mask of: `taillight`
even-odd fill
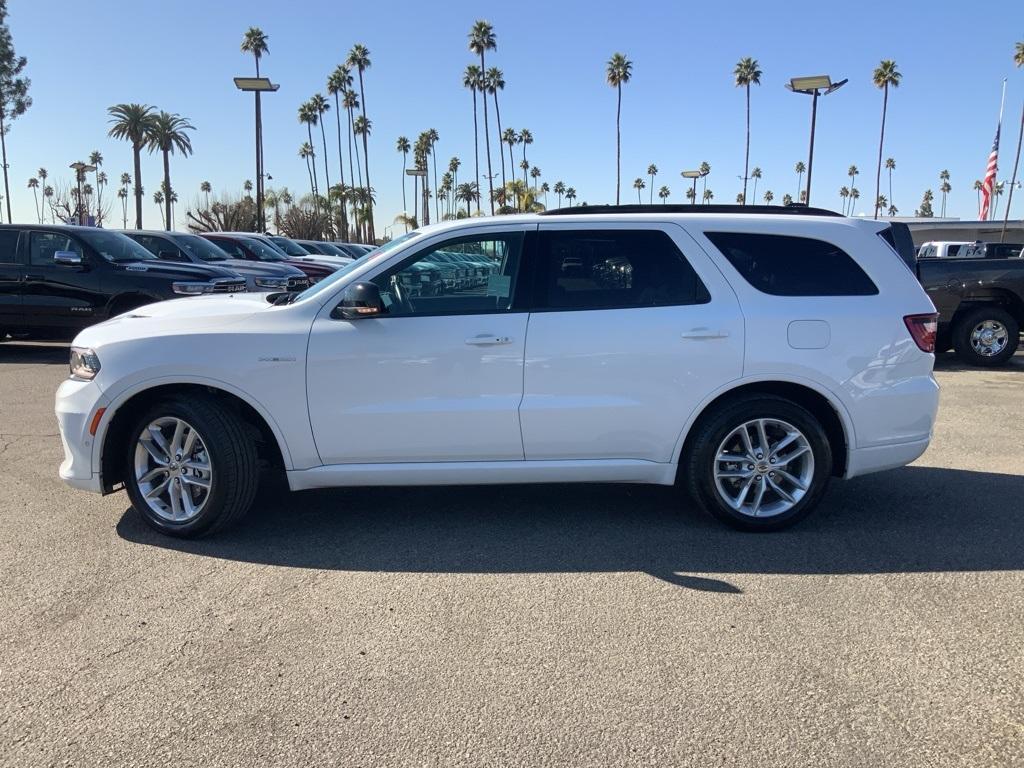
[[[930,313],[904,316],[904,321],[908,330],[919,348],[925,353],[933,353],[935,349],[938,321],[938,313]]]

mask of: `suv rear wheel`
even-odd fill
[[[977,366],[994,366],[1003,364],[1013,356],[1019,345],[1020,326],[1013,316],[997,305],[980,306],[969,312],[960,319],[953,332],[953,345],[958,357],[966,363]]]
[[[186,538],[193,538],[213,533],[230,525],[247,512],[255,495],[258,481],[257,455],[254,442],[241,419],[233,412],[204,399],[173,398],[154,405],[142,415],[133,431],[126,458],[126,488],[134,508],[149,525],[166,534]]]
[[[752,531],[773,531],[792,525],[812,511],[826,489],[832,470],[832,455],[829,441],[819,421],[806,409],[783,398],[766,395],[750,395],[719,408],[700,424],[681,469],[690,495],[706,510],[719,519],[737,528]]]

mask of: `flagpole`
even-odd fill
[[[1021,122],[1015,159],[1006,208],[1004,212],[1004,219],[1001,231],[1000,239],[1000,243],[1004,242],[1008,219],[1012,202],[1013,193],[1016,182],[1017,174],[1021,151],[1021,145],[1024,140],[1024,103],[1022,101]]]
[[[1002,84],[1002,91],[998,122],[997,123],[997,137],[1001,136],[1001,127],[1004,111],[1006,90],[1007,78],[1004,77]],[[998,157],[997,155],[996,162],[995,176],[993,180],[993,187],[990,196],[993,202],[997,201],[998,178]],[[990,208],[986,215],[986,220],[991,220],[992,207],[990,204]]]

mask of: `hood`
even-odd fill
[[[312,278],[321,279],[331,274],[336,271],[336,267],[330,267],[324,264],[312,261],[307,261],[296,259],[289,259],[286,263],[301,270],[304,273]]]
[[[216,262],[216,266],[222,267],[242,275],[248,275],[264,277],[296,277],[305,275],[302,271],[295,267],[283,262],[279,263],[238,259],[230,259]]]
[[[185,280],[198,281],[205,281],[215,278],[228,277],[237,278],[239,274],[226,267],[217,266],[212,264],[200,264],[166,261],[157,259],[128,262],[112,263],[112,267],[115,271],[129,275],[135,274],[158,278],[164,278],[181,281]]]
[[[257,313],[271,308],[264,293],[240,293],[236,294],[196,296],[163,301],[143,306],[101,323],[86,328],[76,338],[74,344],[94,348],[119,341],[170,335],[181,335],[212,330],[222,330],[243,321]]]
[[[336,269],[352,263],[353,259],[349,257],[345,257],[319,254],[312,254],[302,257],[294,257],[294,260],[309,263],[321,264]]]

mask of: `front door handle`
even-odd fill
[[[699,340],[727,338],[730,334],[725,330],[714,330],[706,328],[696,328],[682,334],[682,338],[689,340]]]
[[[481,334],[468,338],[464,341],[467,345],[480,346],[487,346],[504,345],[512,343],[512,338],[505,336],[497,336],[493,334]]]

